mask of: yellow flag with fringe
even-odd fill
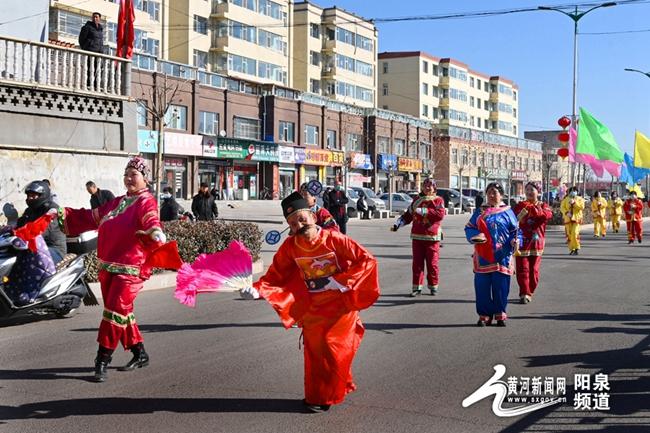
[[[650,168],[650,139],[640,132],[636,130],[635,135],[634,158],[634,166],[642,168]]]

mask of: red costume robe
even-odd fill
[[[627,199],[624,204],[623,209],[627,225],[628,241],[632,241],[636,238],[640,242],[642,239],[642,228],[643,218],[642,214],[643,208],[643,202],[637,198],[635,199]]]
[[[342,402],[347,394],[355,389],[351,371],[352,361],[365,331],[358,317],[358,311],[370,307],[380,295],[376,259],[366,250],[352,239],[338,232],[320,229],[317,238],[311,245],[301,236],[288,237],[278,250],[268,271],[253,285],[278,313],[284,326],[289,329],[296,322],[303,328],[305,368],[305,399],[309,404],[330,405]],[[329,278],[331,289],[308,290],[306,281]]]
[[[403,225],[412,224],[411,231],[413,260],[412,265],[412,291],[421,291],[423,287],[425,262],[427,269],[427,285],[429,290],[435,292],[439,283],[439,251],[442,232],[441,223],[445,215],[444,201],[442,197],[435,195],[431,196],[422,196],[415,199],[401,217]]]
[[[311,209],[316,216],[316,224],[322,228],[339,232],[340,230],[336,222],[330,212],[326,209],[315,204]]]
[[[60,215],[60,223],[68,236],[75,236],[88,230],[98,230],[98,243],[97,254],[100,265],[99,277],[104,305],[103,318],[99,328],[98,343],[108,349],[115,349],[121,341],[125,349],[143,341],[133,314],[133,303],[137,294],[151,274],[151,267],[145,265],[145,261],[153,250],[161,244],[151,240],[150,233],[161,230],[156,200],[145,188],[133,195],[120,196],[95,209],[76,209],[64,208]]]
[[[520,232],[519,251],[515,254],[516,260],[516,275],[520,290],[519,291],[520,297],[525,295],[532,296],[539,282],[539,271],[543,252],[545,244],[545,231],[547,222],[553,217],[552,211],[546,203],[541,202],[533,203],[527,200],[518,203],[514,208],[514,212],[518,219]]]

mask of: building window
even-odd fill
[[[321,56],[319,52],[311,51],[310,52],[310,64],[316,66],[320,66],[321,60]]]
[[[424,117],[428,117],[429,115],[428,105],[427,104],[423,104],[422,107],[422,116]]]
[[[432,64],[432,75],[435,76],[439,76],[440,72],[440,68],[436,65]]]
[[[393,143],[394,153],[397,155],[401,156],[405,156],[405,140],[401,139],[394,139]]]
[[[458,149],[454,148],[452,148],[451,151],[451,163],[454,164],[458,164]]]
[[[485,111],[489,111],[489,102],[488,100],[484,100],[484,109]]]
[[[470,116],[470,126],[473,127],[475,126],[475,118],[474,116]]]
[[[187,122],[187,107],[178,105],[170,104],[166,112],[164,119],[166,127],[171,129],[186,130]]]
[[[358,134],[348,133],[346,143],[346,150],[351,151],[364,152],[364,144],[363,137]]]
[[[408,151],[408,157],[415,158],[417,158],[417,142],[415,141],[411,141],[409,142]]]
[[[472,96],[470,96],[469,99],[469,103],[470,107],[474,107],[475,105],[475,98]]]
[[[337,132],[334,130],[327,130],[326,135],[327,133],[327,141],[326,145],[327,149],[338,149],[337,136]]]
[[[382,66],[383,72],[384,74],[388,73],[388,62],[383,62]]]
[[[240,138],[256,140],[260,140],[260,121],[257,119],[251,119],[239,117],[234,117],[234,138]]]
[[[217,135],[218,129],[218,124],[219,114],[214,112],[199,111],[199,132],[200,134],[216,136]]]
[[[512,110],[513,117],[515,117],[516,119],[517,115],[517,110],[518,109],[514,108]]]
[[[423,60],[422,65],[422,69],[423,73],[428,73],[428,62]]]
[[[475,78],[471,77],[469,79],[469,84],[471,88],[474,88],[474,79]]]
[[[428,84],[426,83],[422,83],[422,92],[424,95],[428,95]]]
[[[306,125],[305,128],[305,144],[310,145],[317,145],[318,143],[318,138],[319,128],[316,126],[310,125]]]
[[[512,95],[514,100],[516,101],[517,99],[517,92],[513,90]]]
[[[429,152],[430,147],[428,143],[424,142],[421,142],[419,147],[419,158],[422,159],[430,159]]]
[[[383,83],[382,88],[382,94],[383,96],[387,96],[388,94],[388,85],[387,83]]]
[[[295,124],[292,122],[283,121],[279,121],[279,141],[283,142],[294,143],[295,141]]]
[[[389,137],[382,136],[378,136],[377,139],[377,153],[389,154],[390,152],[390,141]]]
[[[478,77],[476,80],[476,87],[479,91],[481,88],[481,81]]]
[[[517,136],[517,126],[513,125],[512,128],[513,135]]]
[[[484,90],[485,92],[489,92],[489,83],[486,81],[484,81]]]
[[[388,105],[384,105],[383,104],[382,109],[387,110],[389,109],[389,106]]]
[[[137,125],[140,126],[146,126],[148,125],[148,121],[147,102],[145,101],[140,100],[138,101],[137,102]]]
[[[432,110],[432,118],[434,119],[438,119],[439,117],[439,111],[437,107],[433,107]]]
[[[194,31],[202,34],[207,35],[208,31],[208,19],[197,15],[194,15],[194,22],[193,20],[194,27]]]
[[[206,52],[201,51],[197,50],[193,50],[193,65],[198,68],[201,69],[207,69],[208,59],[208,53]]]
[[[314,23],[310,23],[310,35],[311,37],[320,39],[320,27],[318,24]]]
[[[320,93],[320,80],[312,79],[310,79],[310,92],[318,94]]]

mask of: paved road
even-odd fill
[[[195,310],[180,305],[171,297],[171,289],[143,292],[137,300],[136,313],[152,359],[150,367],[128,374],[111,369],[108,383],[89,383],[100,308],[85,308],[73,319],[43,321],[0,328],[0,432],[62,432],[80,431],[161,432],[311,432],[554,432],[575,431],[648,432],[650,407],[648,267],[650,244],[627,246],[622,234],[598,241],[587,238],[580,257],[568,257],[561,232],[551,233],[542,270],[542,282],[534,302],[525,306],[510,304],[508,328],[476,328],[469,248],[461,231],[467,217],[448,216],[441,262],[442,282],[440,296],[406,297],[410,289],[410,244],[407,230],[390,234],[387,221],[353,221],[349,233],[368,247],[380,261],[382,296],[374,307],[361,313],[367,331],[354,365],[358,391],[326,414],[306,414],[302,412],[303,368],[298,329],[283,330],[273,310],[263,301],[243,301],[230,294],[202,296]],[[519,417],[501,418],[492,414],[490,397],[464,409],[460,403],[493,375],[493,365],[505,364],[507,377],[565,377],[571,389],[574,374],[608,373],[611,387],[610,412],[574,411],[570,391],[568,403]],[[114,366],[125,363],[130,355],[121,351],[114,356]],[[510,300],[518,298],[513,281]],[[265,229],[281,227],[278,222],[264,225]],[[267,261],[273,248],[265,247]]]

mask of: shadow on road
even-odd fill
[[[620,349],[523,357],[529,367],[546,367],[558,365],[574,365],[576,374],[599,373],[608,375],[610,394],[608,411],[585,411],[573,409],[574,385],[567,383],[567,403],[548,413],[533,413],[505,429],[501,433],[538,432],[549,432],[560,433],[578,431],[617,433],[633,433],[648,432],[650,423],[650,314],[573,313],[571,314],[556,314],[524,317],[528,319],[597,322],[606,322],[613,326],[603,326],[584,329],[583,332],[593,334],[624,334],[645,336],[638,343],[627,349]],[[574,382],[574,377],[568,377],[566,382]]]
[[[307,413],[301,400],[289,399],[222,398],[91,398],[89,399],[77,399],[46,401],[35,403],[30,403],[14,407],[0,405],[0,419],[4,420],[37,419],[59,419],[74,416],[133,415],[152,414],[156,412],[187,413],[298,413]]]

